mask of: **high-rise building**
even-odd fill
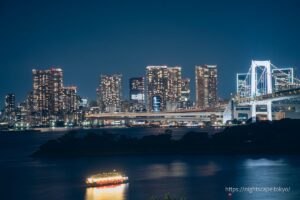
[[[250,81],[248,84],[247,79],[248,81],[251,79],[247,78],[247,73],[238,73],[236,77],[236,91],[238,96],[242,98],[247,97],[249,97],[250,93]]]
[[[64,95],[63,100],[63,107],[64,113],[73,113],[77,111],[79,106],[79,103],[77,93],[77,87],[75,86],[71,86],[67,87],[64,87],[63,90]]]
[[[97,106],[99,106],[100,108],[101,104],[101,94],[100,85],[97,89],[96,87],[96,100]]]
[[[8,116],[9,115],[15,112],[16,106],[15,98],[15,94],[14,93],[10,93],[6,95],[5,98],[5,112]]]
[[[181,92],[180,107],[184,109],[186,109],[190,107],[191,106],[190,103],[191,105],[190,98],[190,78],[183,78],[182,81],[181,88]]]
[[[5,116],[7,120],[10,123],[8,124],[13,124],[15,120],[16,108],[15,95],[14,93],[10,93],[5,96]]]
[[[30,118],[29,118],[27,109],[27,105],[26,102],[24,102],[19,104],[18,104],[16,108],[16,113],[15,128],[19,128],[22,129],[27,127],[27,123],[28,123]]]
[[[81,98],[80,105],[80,107],[87,108],[89,106],[88,103],[88,98]]]
[[[33,76],[33,92],[34,106],[34,110],[37,115],[39,120],[39,124],[43,124],[44,125],[49,123],[49,119],[56,120],[62,111],[63,105],[63,73],[62,69],[58,68],[52,68],[45,70],[38,70],[34,69],[32,70]]]
[[[181,72],[181,67],[177,67],[179,66],[175,67],[168,67],[168,88],[167,101],[173,102],[175,103],[179,103],[180,101],[182,85]]]
[[[119,112],[121,109],[121,87],[122,75],[101,75],[100,80],[99,95],[100,101],[99,99],[100,107],[102,112]]]
[[[136,101],[140,103],[144,103],[145,99],[145,92],[144,77],[133,77],[135,78],[130,78],[129,83],[130,96],[130,100]]]
[[[168,70],[167,66],[147,66],[146,68],[147,98],[147,110],[150,111],[156,111],[156,112],[165,110],[166,108],[166,103],[168,92]]]
[[[63,97],[63,108],[64,120],[68,125],[73,124],[71,125],[77,124],[78,120],[78,115],[80,100],[79,96],[77,94],[77,87],[75,86],[68,86],[70,87],[65,87],[63,88],[63,92],[64,96]]]
[[[25,105],[27,113],[27,121],[31,126],[35,126],[36,124],[35,125],[35,121],[34,117],[35,119],[34,103],[34,96],[32,91],[28,93],[26,98],[25,103],[27,105]]]
[[[214,108],[217,104],[218,99],[217,98],[217,66],[215,65],[206,65],[202,66],[196,66],[195,69],[196,90],[196,107],[200,109]]]
[[[294,69],[292,68],[284,68],[280,69],[273,69],[272,72],[273,81],[274,85],[273,86],[275,91],[286,90],[291,88],[292,86],[293,88],[294,80]]]
[[[26,108],[28,111],[28,112],[32,113],[30,112],[34,112],[34,96],[32,91],[28,93],[26,99],[26,105],[27,103]]]
[[[190,99],[190,78],[184,78],[182,79],[181,92],[181,101],[189,101]]]
[[[62,70],[58,68],[54,69],[53,68],[49,71],[51,71],[51,93],[50,98],[51,96],[51,103],[53,103],[51,107],[51,109],[55,114],[60,113],[63,107],[63,72]]]
[[[144,77],[134,77],[129,79],[129,101],[123,101],[122,104],[122,111],[127,112],[141,112],[145,111],[145,84]]]

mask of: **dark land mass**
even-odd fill
[[[285,119],[278,121],[263,121],[245,125],[228,127],[220,133],[216,133],[211,138],[207,132],[187,132],[181,139],[177,140],[172,139],[172,131],[168,130],[163,134],[146,136],[140,138],[130,137],[122,134],[98,133],[90,132],[84,135],[80,134],[76,131],[70,131],[63,136],[57,139],[49,141],[42,145],[36,152],[31,155],[34,157],[63,157],[86,156],[115,155],[128,155],[141,154],[145,155],[152,154],[300,154],[300,120]]]

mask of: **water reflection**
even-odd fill
[[[259,188],[259,189],[263,188],[286,187],[290,187],[291,183],[287,178],[287,176],[285,168],[287,164],[284,159],[276,159],[260,158],[258,159],[248,159],[244,160],[243,165],[244,167],[240,170],[239,179],[237,179],[236,185],[240,187],[252,188]],[[269,192],[256,191],[254,189],[252,193],[251,190],[240,193],[234,194],[234,197],[241,200],[271,199],[274,200],[289,199],[289,193],[277,192],[273,191]]]
[[[281,159],[277,160],[273,160],[262,158],[260,159],[247,159],[245,162],[245,166],[248,167],[262,167],[275,166],[279,166],[286,165],[286,163]]]
[[[112,186],[96,187],[87,188],[86,191],[85,200],[109,200],[107,199],[116,200],[125,200],[126,198],[126,193],[128,189],[129,184],[127,182],[126,184],[114,185]]]
[[[187,175],[187,171],[188,171],[186,163],[180,162],[173,162],[170,166],[170,168],[171,176],[178,177],[183,177]]]
[[[138,177],[142,177],[146,179],[157,179],[167,177],[183,177],[187,175],[187,171],[188,171],[186,163],[180,162],[172,162],[174,163],[166,164],[154,164],[150,165],[141,171],[141,175]]]
[[[209,162],[209,163],[205,165],[197,166],[197,175],[202,176],[214,176],[217,172],[221,170],[219,166],[213,162]]]

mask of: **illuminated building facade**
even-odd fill
[[[77,87],[75,86],[70,86],[68,87],[64,87],[63,90],[64,95],[63,98],[63,103],[64,121],[67,123],[73,123],[71,124],[77,123],[78,117],[78,111],[80,102],[77,93]]]
[[[28,114],[27,106],[26,102],[25,102],[18,104],[18,106],[16,108],[16,112],[15,123],[14,125],[15,129],[23,129],[28,127],[29,125],[30,116]]]
[[[25,101],[26,103],[27,116],[27,120],[30,125],[35,126],[35,122],[36,120],[34,119],[35,115],[34,106],[34,96],[32,91],[28,93]]]
[[[136,101],[140,103],[144,103],[145,99],[145,90],[144,77],[133,77],[135,78],[130,78],[129,82],[130,96],[130,100]]]
[[[242,98],[247,97],[251,96],[250,95],[250,83],[249,83],[246,81],[250,79],[246,79],[247,75],[247,73],[238,73],[236,77],[236,91],[238,96]]]
[[[88,98],[81,98],[80,105],[80,107],[87,108],[88,106]]]
[[[33,76],[33,92],[34,106],[34,110],[37,115],[39,120],[39,124],[42,125],[48,124],[49,119],[54,120],[58,119],[58,117],[61,113],[63,108],[63,73],[62,69],[58,68],[53,68],[45,70],[38,70],[34,69],[32,70]]]
[[[275,91],[277,91],[291,89],[292,86],[293,88],[294,82],[294,72],[293,68],[284,68],[280,69],[273,69],[272,72],[273,83],[274,83],[273,87]]]
[[[166,106],[166,102],[168,93],[168,70],[167,66],[147,66],[146,69],[146,75],[147,95],[147,110],[150,111],[161,111],[165,110]],[[159,101],[159,106],[157,105],[158,103]],[[154,107],[154,103],[155,105],[155,110]]]
[[[167,101],[171,102],[178,103],[180,102],[181,92],[182,87],[181,72],[181,67],[168,67],[168,88]]]
[[[30,111],[30,113],[34,111],[34,96],[32,91],[28,93],[26,99],[26,104],[27,104],[26,106],[29,113]]]
[[[7,120],[10,124],[14,122],[16,107],[15,95],[14,93],[10,93],[5,96],[5,116]]]
[[[215,108],[217,104],[217,66],[215,65],[206,65],[202,66],[196,66],[195,69],[196,90],[196,107],[199,109]]]
[[[162,103],[161,105],[161,100],[160,96],[153,96],[152,99],[152,111],[155,112],[159,112],[163,109],[161,109]]]
[[[124,106],[126,103],[122,105],[122,111],[133,112],[141,112],[145,111],[145,82],[144,77],[134,77],[129,79],[129,95],[130,95],[127,108],[124,108],[127,106]]]
[[[6,114],[10,114],[14,112],[15,112],[16,104],[15,99],[15,95],[14,93],[10,93],[6,95],[5,98],[5,112]]]
[[[99,101],[100,107],[102,112],[119,112],[121,109],[121,87],[122,75],[117,74],[115,75],[101,75],[100,80],[100,86],[98,91],[99,93]]]
[[[100,85],[96,90],[96,98],[97,106],[99,106],[100,108],[101,104],[101,94]]]
[[[77,93],[77,87],[75,86],[70,86],[68,87],[64,87],[63,91],[64,91],[63,109],[65,113],[73,113],[77,111],[79,106],[79,103]]]
[[[182,79],[181,90],[180,107],[181,108],[186,109],[190,107],[191,106],[190,99],[190,78],[184,78]]]

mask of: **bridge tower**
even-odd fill
[[[300,81],[298,78],[294,77],[293,68],[279,68],[274,65],[269,61],[262,61],[252,60],[248,73],[241,73],[237,74],[237,94],[235,98],[235,103],[234,108],[240,107],[238,111],[232,114],[231,121],[236,117],[236,113],[238,120],[241,113],[242,120],[245,116],[251,116],[253,121],[255,121],[258,114],[266,114],[268,120],[272,121],[272,102],[292,99],[299,98],[300,94]],[[247,106],[247,110],[243,110],[242,106]],[[230,109],[225,109],[226,113],[230,113]],[[231,116],[227,115],[226,119]],[[264,106],[263,110],[261,106]]]
[[[254,98],[257,96],[263,95],[264,94],[268,94],[272,93],[272,81],[271,66],[271,62],[269,61],[260,61],[252,60],[251,69],[251,97]],[[259,68],[263,68],[263,70],[259,78],[258,76],[257,69]],[[262,86],[264,88],[262,88],[258,86]]]
[[[271,66],[271,62],[269,61],[262,61],[252,60],[251,66],[250,71],[251,69],[251,76],[250,74],[251,79],[250,83],[251,87],[250,88],[250,92],[251,98],[255,99],[258,95],[259,96],[272,93],[272,81]],[[260,103],[260,105],[266,105],[267,109],[267,119],[271,121],[272,121],[272,102],[267,100],[264,104]],[[256,108],[258,104],[254,101],[253,103],[252,101],[251,108],[252,118],[255,122],[257,111],[256,113]],[[257,69],[261,69],[261,73],[259,74]]]

